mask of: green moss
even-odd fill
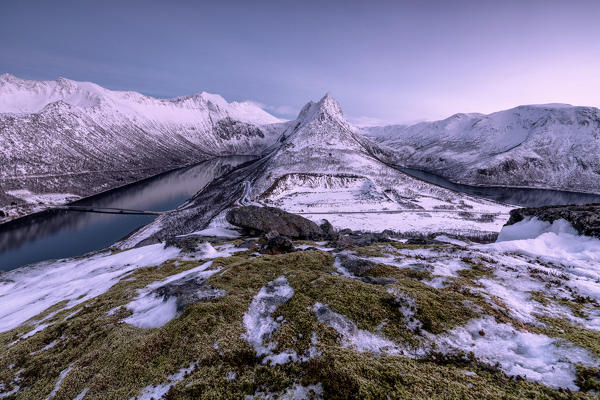
[[[317,381],[322,382],[326,398],[333,399],[359,398],[364,399],[492,399],[520,399],[525,398],[552,399],[586,398],[585,394],[562,394],[555,390],[525,381],[518,381],[510,379],[501,373],[478,369],[475,365],[456,365],[422,361],[396,357],[376,357],[336,348],[325,351],[321,359],[312,363],[309,368],[317,374]],[[465,368],[476,374],[467,376]]]
[[[582,391],[594,391],[600,393],[600,368],[589,367],[578,365],[576,367],[576,383]]]
[[[390,253],[384,250],[383,245],[377,244],[367,246],[359,247],[353,247],[352,249],[358,257],[386,257]]]
[[[104,294],[77,306],[78,312],[68,320],[63,319],[76,310],[63,310],[64,304],[57,305],[31,320],[36,321],[55,312],[48,328],[0,352],[0,383],[9,384],[18,374],[23,380],[20,385],[29,389],[19,393],[19,399],[44,399],[53,388],[61,371],[70,366],[71,370],[58,390],[57,399],[72,399],[85,388],[89,388],[86,399],[121,399],[135,396],[147,385],[165,383],[169,375],[194,363],[196,368],[169,392],[168,399],[203,399],[238,398],[261,391],[280,392],[297,383],[305,385],[322,383],[325,398],[419,398],[448,399],[587,398],[583,393],[568,395],[534,383],[509,379],[501,373],[470,360],[434,360],[420,361],[399,357],[376,357],[340,347],[338,333],[317,320],[312,310],[315,302],[321,302],[355,322],[358,327],[386,336],[408,346],[418,346],[422,336],[407,330],[393,294],[388,293],[389,288],[414,299],[417,306],[416,316],[430,332],[441,333],[479,315],[472,303],[485,302],[459,283],[443,289],[432,288],[418,281],[429,277],[429,272],[379,265],[368,273],[374,276],[394,276],[399,282],[385,287],[331,274],[334,257],[321,251],[303,251],[280,255],[252,257],[243,253],[213,260],[213,267],[223,269],[206,281],[212,286],[227,291],[225,296],[211,301],[192,304],[178,317],[158,329],[138,329],[121,321],[131,313],[123,307],[136,296],[136,291],[150,283],[199,265],[201,261],[170,260],[160,266],[138,269],[128,276],[136,279],[119,282]],[[273,317],[281,317],[285,321],[271,339],[277,342],[277,351],[291,350],[303,355],[312,345],[311,336],[316,335],[322,356],[303,363],[290,363],[274,366],[264,364],[244,338],[243,316],[256,294],[266,283],[285,275],[296,294],[276,310]],[[19,328],[0,335],[0,343],[6,343],[29,329]],[[588,382],[593,371],[581,371],[581,378]],[[57,345],[45,351],[38,351],[56,339]],[[235,380],[227,379],[228,373],[235,373]],[[465,375],[465,369],[472,371],[476,375]],[[106,312],[117,309],[111,316]]]
[[[384,264],[378,264],[375,268],[371,269],[368,273],[369,276],[378,277],[391,277],[402,280],[402,279],[427,280],[432,278],[432,273],[428,270],[419,270],[411,268],[400,268]]]
[[[446,244],[410,244],[399,242],[393,242],[387,243],[398,250],[406,250],[427,249],[440,249],[449,246]]]
[[[471,266],[471,268],[459,270],[457,273],[459,276],[475,281],[482,278],[489,278],[493,277],[493,270],[482,261],[484,260],[474,260],[469,257],[462,257],[461,260],[464,263]],[[486,263],[491,261],[486,259]]]
[[[545,306],[549,305],[550,301],[544,293],[539,291],[531,291],[530,294],[530,298],[535,301]]]
[[[435,334],[447,331],[459,325],[464,325],[468,320],[480,316],[469,302],[470,298],[451,289],[446,288],[442,289],[436,289],[420,282],[409,280],[399,282],[400,290],[415,299],[417,306],[416,318],[423,323],[423,329]]]
[[[578,346],[588,349],[597,356],[600,357],[600,332],[579,327],[570,323],[562,319],[539,315],[536,315],[537,319],[548,326],[544,328],[535,327],[530,329],[542,333],[552,337],[563,338]]]

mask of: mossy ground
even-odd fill
[[[158,329],[138,329],[121,321],[131,313],[122,306],[134,299],[137,290],[153,282],[199,265],[201,261],[170,260],[160,266],[138,269],[104,294],[68,310],[62,310],[65,304],[57,304],[32,320],[29,324],[0,335],[0,382],[8,386],[18,376],[23,390],[12,397],[22,399],[42,399],[52,391],[61,371],[73,367],[60,386],[55,399],[73,399],[85,388],[90,388],[84,399],[123,399],[138,395],[143,386],[166,383],[168,376],[195,363],[194,370],[168,392],[167,399],[236,399],[258,391],[282,392],[293,384],[322,384],[325,398],[353,398],[376,399],[396,398],[481,399],[541,399],[594,398],[586,393],[565,393],[527,381],[511,379],[499,371],[467,358],[454,360],[428,358],[421,360],[395,356],[376,356],[341,347],[336,331],[316,319],[312,307],[318,301],[355,322],[358,328],[378,333],[409,347],[419,347],[423,337],[408,329],[390,288],[413,298],[417,306],[415,315],[423,324],[423,328],[433,334],[445,332],[483,313],[489,313],[501,321],[511,319],[500,308],[491,306],[472,290],[476,278],[490,274],[489,270],[472,263],[473,267],[440,290],[420,281],[432,278],[430,273],[380,264],[368,275],[396,278],[398,283],[382,286],[332,274],[334,258],[328,253],[320,251],[303,251],[279,255],[252,256],[250,250],[230,257],[214,259],[212,268],[223,268],[205,282],[226,292],[225,296],[211,301],[192,304],[178,317]],[[282,317],[284,322],[271,339],[278,342],[276,351],[291,350],[303,355],[312,345],[311,337],[316,334],[321,355],[306,362],[272,366],[263,364],[251,345],[244,339],[243,315],[262,286],[283,274],[296,294],[276,310],[273,317]],[[600,342],[600,337],[570,331],[568,326],[560,325],[563,334],[576,344],[584,342],[593,348]],[[7,346],[32,329],[33,324],[45,317],[49,327],[11,346]],[[595,390],[595,369],[580,369],[578,376],[590,390]],[[355,249],[358,254],[379,256],[385,244]],[[432,247],[392,243],[395,249]],[[56,341],[56,345],[44,351],[39,350]],[[236,374],[234,379],[227,379],[230,373]],[[64,319],[78,309],[70,319]]]

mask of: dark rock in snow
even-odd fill
[[[287,253],[295,251],[292,241],[288,238],[284,236],[279,235],[279,233],[275,231],[272,231],[265,235],[266,244],[260,249],[260,253],[273,255]]]
[[[143,247],[150,245],[157,244],[161,242],[159,239],[153,236],[151,236],[141,241],[134,246],[134,248],[138,248]]]
[[[249,232],[256,232],[267,233],[271,231],[275,231],[284,236],[294,239],[321,239],[324,235],[322,229],[315,223],[305,218],[298,215],[289,213],[280,209],[271,207],[243,206],[228,211],[226,215],[227,221],[233,225],[243,228]]]
[[[199,243],[204,241],[205,237],[195,236],[186,236],[182,237],[172,237],[168,238],[165,242],[165,247],[177,247],[181,249],[185,253],[192,253],[196,252]]]
[[[172,297],[176,297],[177,311],[182,313],[188,305],[198,302],[207,301],[224,296],[225,292],[224,290],[212,288],[211,286],[204,283],[203,279],[188,279],[190,280],[172,282],[158,288],[154,291],[160,296],[162,296],[166,299]]]
[[[439,241],[434,239],[423,237],[420,237],[416,238],[411,238],[407,239],[406,244],[413,245],[422,245],[441,244],[445,244],[445,242]]]
[[[371,233],[355,232],[348,230],[343,230],[339,232],[337,239],[335,239],[334,244],[336,248],[344,248],[357,246],[360,247],[367,246],[375,243],[388,242],[392,241],[391,240],[387,233]]]
[[[540,220],[550,222],[560,219],[564,219],[570,223],[579,234],[600,238],[600,204],[589,204],[587,205],[575,205],[553,206],[522,208],[511,210],[509,219],[506,225],[511,225],[519,222],[528,217],[536,217]]]
[[[249,249],[251,249],[258,245],[258,239],[245,239],[244,242],[243,242],[236,247],[242,248]]]
[[[336,237],[336,232],[331,223],[327,220],[322,220],[324,221],[320,226],[324,234],[324,238],[331,240],[334,240]]]
[[[364,282],[367,283],[379,285],[385,285],[394,284],[398,282],[397,279],[393,278],[382,278],[367,276],[365,277],[360,277],[359,279]]]
[[[353,274],[359,276],[364,274],[376,266],[375,262],[357,257],[352,255],[341,254],[337,256],[337,257],[342,267],[343,267]]]

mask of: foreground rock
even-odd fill
[[[439,243],[428,237],[375,242],[375,235],[343,230],[339,236],[364,244],[341,249],[330,244],[291,241],[298,251],[272,255],[259,254],[258,247],[289,243],[287,238],[271,231],[259,239],[244,237],[209,245],[193,235],[172,239],[169,246],[159,244],[118,252],[104,252],[8,272],[0,280],[3,299],[0,315],[0,398],[35,400],[48,398],[97,400],[130,398],[184,400],[200,398],[221,399],[268,398],[466,399],[596,399],[599,388],[600,327],[600,243],[589,240],[581,241],[587,250],[572,249],[572,241],[555,240],[549,249],[543,236],[524,248],[521,240],[483,245]],[[557,262],[556,254],[562,250],[567,255]]]
[[[600,238],[600,204],[591,204],[587,205],[574,205],[554,206],[536,207],[515,209],[510,212],[510,218],[505,225],[511,225],[519,222],[528,217],[535,217],[542,221],[552,222],[556,220],[563,219],[570,223],[580,234]]]
[[[338,260],[340,263],[340,265],[354,275],[361,276],[369,271],[374,268],[378,263],[358,257],[352,255],[344,254],[338,254]]]
[[[284,236],[279,235],[279,233],[275,231],[272,231],[266,234],[264,238],[266,242],[260,250],[260,253],[265,254],[270,254],[272,255],[288,253],[295,251],[292,241],[288,238]]]
[[[227,221],[233,225],[240,227],[251,233],[267,233],[272,231],[276,231],[281,235],[294,239],[321,239],[324,235],[323,230],[315,223],[305,218],[298,215],[292,214],[280,209],[272,207],[245,206],[232,209],[226,214]]]
[[[176,297],[177,312],[182,313],[188,305],[202,301],[206,301],[225,296],[225,290],[216,289],[204,283],[204,279],[190,279],[183,281],[173,282],[160,287],[156,291],[157,294],[167,299],[171,297]]]

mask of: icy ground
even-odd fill
[[[496,243],[478,244],[441,235],[434,244],[411,245],[399,240],[341,251],[322,243],[312,243],[310,247],[331,255],[334,261],[326,274],[307,280],[308,289],[298,285],[299,273],[313,274],[289,263],[276,275],[255,289],[238,288],[224,291],[214,304],[231,301],[229,296],[242,294],[248,303],[236,319],[233,337],[212,339],[214,350],[227,355],[227,340],[244,341],[260,365],[267,368],[309,364],[321,359],[331,344],[324,345],[323,331],[312,327],[306,339],[290,331],[293,317],[287,310],[301,300],[308,303],[300,309],[311,321],[335,332],[338,346],[366,357],[396,357],[416,360],[442,356],[476,361],[501,371],[507,376],[539,383],[547,387],[580,390],[580,368],[597,368],[600,362],[598,347],[593,341],[600,331],[600,240],[578,235],[567,222],[561,220],[551,223],[526,218],[517,224],[503,228]],[[155,290],[164,285],[189,279],[222,279],[227,283],[234,277],[262,271],[238,271],[232,277],[228,271],[246,257],[259,263],[266,273],[275,266],[267,263],[279,256],[263,256],[242,246],[244,238],[224,244],[199,243],[195,255],[176,247],[165,247],[163,243],[113,253],[103,252],[80,258],[48,262],[2,274],[0,282],[0,331],[10,334],[0,357],[26,345],[59,323],[68,325],[79,318],[83,303],[87,307],[118,284],[135,282],[133,272],[149,270],[163,264],[157,271],[161,277],[143,281],[107,314],[139,332],[168,332],[174,321],[189,316],[176,310],[174,298],[157,297]],[[363,260],[369,260],[395,276],[413,276],[412,281],[387,282],[381,291],[392,297],[398,326],[390,326],[388,317],[374,329],[351,317],[340,306],[340,298],[350,303],[364,294],[343,292],[329,298],[312,298],[310,287],[330,277],[350,281],[371,282],[366,275],[355,275],[341,266],[339,256],[353,254]],[[470,317],[459,323],[453,322],[446,328],[433,328],[421,310],[423,298],[416,298],[418,285],[429,287],[434,295],[460,293],[465,299],[458,303],[447,303],[448,311],[460,309]],[[196,384],[195,371],[202,366],[194,361],[167,372],[166,378],[136,389],[138,399],[160,398],[173,389]],[[286,388],[257,390],[252,396],[267,398],[301,398],[309,392],[318,397],[324,392],[319,383],[307,385],[297,382]],[[78,364],[77,358],[63,367],[44,397],[51,398],[71,386],[69,376]],[[29,358],[60,352],[66,337],[60,336],[30,352]],[[19,375],[12,374],[9,382],[0,387],[0,396],[20,390]],[[207,236],[238,236],[237,231],[208,228],[201,233]],[[224,370],[227,382],[237,383],[237,371]],[[81,386],[74,395],[86,398],[90,386]],[[405,341],[388,333],[404,328]],[[297,341],[307,343],[302,351],[288,345]],[[370,290],[379,290],[377,284],[357,282]],[[196,260],[182,271],[176,268],[187,260]],[[309,249],[309,244],[297,243],[299,249]]]

